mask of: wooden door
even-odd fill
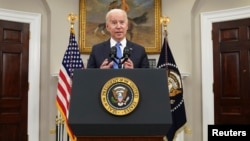
[[[250,124],[250,110],[249,106],[250,98],[250,19],[242,19],[240,20],[230,21],[215,23],[213,23],[213,46],[214,86],[214,106],[215,124]]]
[[[27,123],[28,91],[28,66],[29,44],[29,24],[12,22],[8,21],[4,21],[0,20],[0,141],[27,141]]]

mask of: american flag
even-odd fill
[[[157,68],[162,68],[166,69],[167,73],[168,81],[169,93],[171,110],[172,118],[173,121],[171,126],[169,130],[166,135],[167,139],[167,141],[172,141],[176,139],[177,134],[185,128],[187,122],[185,108],[183,96],[183,88],[181,75],[175,61],[171,51],[166,37],[165,37],[157,65]]]
[[[77,42],[75,38],[75,35],[73,30],[71,29],[68,47],[64,55],[59,73],[58,79],[57,94],[56,99],[56,103],[57,107],[61,114],[64,119],[67,130],[67,132],[71,140],[74,141],[76,140],[76,138],[72,132],[71,128],[68,125],[68,117],[70,100],[71,94],[71,90],[73,73],[75,69],[84,69],[84,65],[82,60],[81,57]]]

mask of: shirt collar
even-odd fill
[[[127,41],[125,37],[124,39],[120,41],[121,45],[122,53],[123,51],[123,50],[126,46]],[[118,42],[116,41],[112,38],[111,37],[110,42],[111,47],[116,46],[114,45]]]

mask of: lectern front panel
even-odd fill
[[[172,123],[172,118],[170,110],[170,104],[166,74],[166,70],[162,69],[122,69],[116,70],[112,69],[108,70],[94,69],[87,69],[83,70],[75,70],[72,86],[72,92],[69,111],[69,123],[75,135],[80,136],[162,136],[166,135]],[[109,112],[105,109],[101,100],[101,93],[105,84],[112,79],[118,77],[126,78],[132,81],[138,89],[139,93],[139,102],[135,109],[127,115],[115,115]]]

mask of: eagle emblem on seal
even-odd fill
[[[113,97],[113,103],[117,103],[118,106],[121,106],[126,105],[128,100],[130,99],[128,95],[127,94],[128,91],[127,88],[121,86],[117,86],[119,87],[115,87],[112,91]]]
[[[180,76],[175,72],[176,71],[171,70],[170,69],[168,77],[168,81],[169,93],[170,97],[172,97],[182,93],[182,85]]]

